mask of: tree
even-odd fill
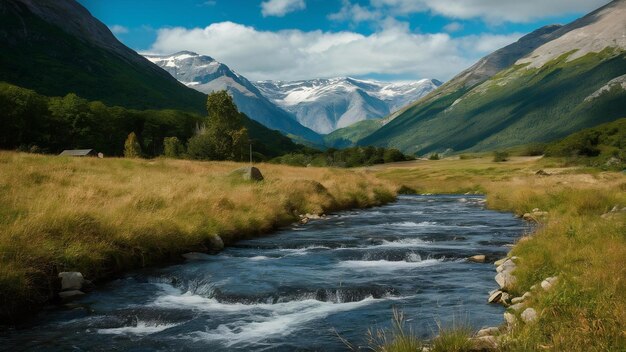
[[[138,141],[136,134],[132,131],[128,136],[125,142],[124,149],[124,156],[128,158],[137,158],[141,157],[142,152],[141,151],[141,147]]]
[[[184,152],[184,147],[180,141],[177,137],[166,137],[164,140],[164,155],[169,158],[177,158],[181,156]]]
[[[209,94],[207,100],[207,105],[208,119],[206,125],[199,129],[194,137],[191,138],[188,143],[188,152],[189,156],[196,159],[213,160],[235,160],[240,161],[246,159],[248,149],[249,141],[247,129],[243,127],[243,122],[240,114],[232,99],[225,90]]]

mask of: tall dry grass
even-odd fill
[[[53,288],[55,273],[61,271],[79,271],[89,278],[96,279],[109,277],[129,269],[141,267],[179,258],[182,252],[205,250],[212,235],[219,234],[226,243],[264,233],[298,219],[298,214],[328,212],[344,208],[373,206],[394,200],[395,190],[389,182],[379,180],[369,172],[314,168],[297,168],[265,164],[258,165],[266,179],[262,182],[246,182],[228,175],[242,164],[219,162],[200,162],[162,159],[150,160],[67,158],[0,151],[0,320],[16,320],[21,312],[37,307],[49,298]]]
[[[605,215],[615,207],[626,208],[626,175],[619,173],[572,167],[562,167],[559,159],[515,158],[505,163],[495,163],[484,157],[470,160],[421,161],[410,165],[377,169],[379,176],[422,193],[447,193],[477,191],[487,193],[487,203],[490,208],[522,214],[537,208],[548,212],[548,216],[541,220],[535,233],[515,246],[511,254],[520,257],[515,275],[519,279],[514,290],[519,296],[547,277],[558,275],[559,281],[554,289],[533,296],[528,304],[539,312],[539,320],[534,324],[519,324],[502,343],[501,349],[507,351],[626,351],[626,212],[618,212]],[[540,169],[547,171],[551,176],[539,176],[534,173]]]

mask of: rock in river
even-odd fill
[[[475,255],[468,258],[468,261],[479,263],[484,263],[486,259],[486,256],[484,255]]]
[[[62,272],[57,275],[61,280],[61,291],[81,290],[85,281],[84,277],[83,277],[82,273],[78,272]]]

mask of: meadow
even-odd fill
[[[97,281],[110,278],[132,269],[178,261],[185,252],[210,250],[213,236],[217,233],[226,244],[247,237],[261,235],[300,219],[301,214],[319,214],[348,208],[367,207],[393,201],[396,189],[392,183],[377,179],[371,172],[321,168],[302,168],[265,164],[258,165],[266,180],[252,183],[230,175],[230,171],[246,165],[228,162],[205,162],[165,159],[72,158],[0,151],[0,322],[16,321],[41,307],[54,294],[57,271],[81,271],[86,278]]]
[[[593,168],[569,165],[563,159],[532,157],[512,157],[508,162],[495,163],[490,155],[472,158],[423,161],[376,167],[378,177],[404,186],[402,191],[424,193],[452,193],[479,192],[487,195],[487,206],[493,209],[512,212],[521,215],[538,208],[549,213],[546,217],[538,219],[538,228],[533,234],[521,238],[510,253],[520,258],[514,274],[518,279],[513,291],[519,296],[547,277],[558,276],[560,280],[554,289],[532,296],[528,304],[537,310],[540,319],[534,324],[517,324],[500,342],[500,349],[506,351],[618,351],[626,349],[626,214],[626,177],[623,172],[608,172]],[[444,327],[433,340],[419,342],[430,345],[434,351],[468,351],[471,346],[459,339],[459,335],[467,337],[473,333],[465,328]],[[410,351],[418,343],[409,333],[398,333],[399,327],[386,338],[386,343],[375,345],[378,351]],[[541,169],[549,175],[536,175]]]

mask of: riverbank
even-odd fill
[[[132,269],[179,261],[181,254],[192,251],[208,251],[216,233],[227,245],[237,240],[267,233],[277,228],[299,220],[302,214],[319,214],[343,209],[368,207],[394,201],[395,186],[367,172],[321,168],[299,168],[264,164],[258,165],[266,180],[251,183],[229,173],[243,164],[223,162],[198,162],[165,159],[147,160],[80,158],[67,158],[0,151],[0,302],[0,322],[5,323],[20,321],[52,299],[58,289],[57,272],[77,271],[95,282],[110,278]]]
[[[490,157],[463,160],[421,161],[379,168],[375,171],[379,177],[405,186],[419,193],[461,193],[478,191],[487,195],[487,206],[492,209],[515,212],[520,215],[532,213],[535,208],[547,213],[529,218],[540,223],[533,236],[522,237],[509,254],[518,257],[517,266],[513,273],[517,280],[509,290],[513,295],[520,296],[549,277],[558,276],[558,281],[550,290],[538,293],[524,302],[538,312],[537,321],[528,324],[518,321],[500,342],[499,350],[512,351],[552,350],[557,351],[614,351],[626,348],[626,269],[623,262],[626,257],[626,176],[622,173],[567,166],[557,159],[524,158],[518,157],[504,163],[493,163]],[[441,335],[439,350],[467,351],[470,346],[459,344],[457,349],[445,344],[446,337],[456,335],[453,331]],[[387,351],[405,351],[390,344]],[[485,292],[497,287],[494,280],[494,288],[485,288]],[[436,338],[432,346],[438,346]]]

